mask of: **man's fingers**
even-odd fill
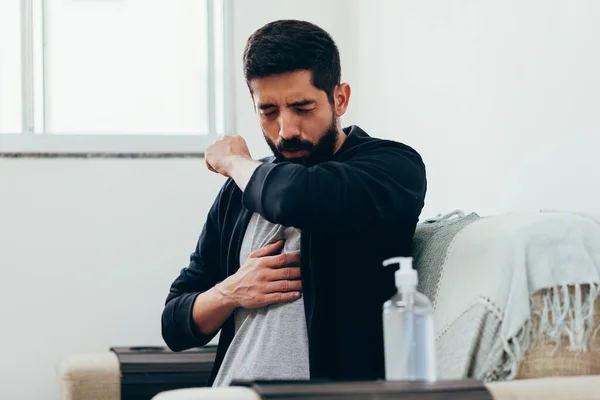
[[[301,293],[298,291],[291,292],[281,292],[266,294],[265,297],[266,304],[270,304],[281,303],[290,301],[295,300],[299,298]]]
[[[266,288],[266,293],[287,292],[297,291],[301,291],[302,287],[302,283],[301,280],[281,280],[267,283]]]
[[[272,268],[285,267],[294,264],[298,264],[300,261],[300,252],[296,252],[292,253],[286,253],[275,256],[264,257],[262,261],[264,266]]]
[[[249,258],[256,258],[263,257],[275,254],[279,252],[280,252],[283,247],[284,242],[285,241],[281,240],[279,241],[268,245],[254,251],[254,252],[250,253]]]
[[[211,171],[216,173],[217,171],[208,163],[209,162],[205,160],[205,162],[207,169],[209,169]]]
[[[269,273],[268,278],[269,281],[273,281],[290,280],[302,278],[301,277],[300,267],[287,267],[283,268],[274,269]]]

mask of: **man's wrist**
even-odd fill
[[[227,171],[230,176],[235,170],[237,168],[244,165],[244,162],[246,162],[249,160],[253,161],[253,159],[247,156],[239,155],[231,155],[227,167]]]
[[[244,191],[252,176],[254,172],[262,163],[251,158],[246,156],[237,155],[233,156],[229,163],[228,168],[227,175],[234,180],[240,189]]]
[[[225,281],[221,281],[215,285],[215,289],[219,302],[228,306],[232,307],[233,309],[238,307],[238,305],[232,297],[229,291],[226,286]]]

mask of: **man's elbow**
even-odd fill
[[[182,305],[178,299],[174,299],[168,303],[164,308],[161,319],[161,332],[163,340],[169,349],[175,352],[178,352],[205,345],[211,340],[214,335],[203,335],[196,327],[191,315],[191,308],[188,312],[186,303],[194,296],[189,296],[190,298],[185,300]]]
[[[161,332],[163,340],[167,346],[171,351],[178,352],[186,349],[183,347],[183,336],[180,328],[177,327],[173,318],[173,310],[170,310],[168,306],[163,310],[161,321]]]
[[[161,333],[163,340],[169,349],[175,352],[182,351],[192,347],[188,345],[189,339],[187,339],[186,328],[185,324],[181,324],[177,317],[178,309],[178,299],[173,299],[167,303],[162,313],[161,320]]]

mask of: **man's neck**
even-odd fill
[[[347,136],[343,130],[338,125],[338,129],[337,127],[338,133],[335,147],[334,148],[334,154],[338,152],[347,138]]]

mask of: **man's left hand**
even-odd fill
[[[233,167],[235,159],[241,157],[250,160],[252,159],[245,140],[240,136],[224,136],[223,138],[217,141],[206,149],[205,154],[205,159],[207,167],[211,171],[216,172],[229,178]]]

